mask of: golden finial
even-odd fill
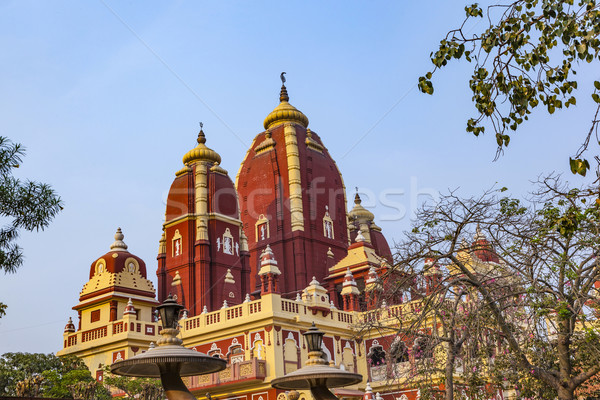
[[[203,123],[201,122],[199,122],[200,127],[200,131],[198,135],[197,142],[200,143],[204,144],[206,142],[206,138],[204,133],[203,130]]]
[[[289,103],[289,96],[285,84],[286,80],[284,75],[287,72],[282,72],[280,76],[282,83],[280,94],[280,103],[265,119],[263,124],[266,131],[270,129],[270,128],[283,123],[290,122],[298,124],[305,128],[307,127],[309,122],[307,117],[304,114]]]
[[[280,75],[280,78],[282,82],[282,85],[280,93],[280,102],[284,102],[282,101],[288,102],[289,100],[289,98],[286,87],[285,86],[286,79],[284,75],[286,74],[286,72],[282,72]]]
[[[184,155],[183,160],[184,165],[188,165],[188,163],[195,161],[207,161],[211,163],[217,162],[221,163],[221,158],[218,153],[213,150],[209,148],[205,145],[206,137],[203,131],[203,124],[204,123],[200,122],[200,131],[197,139],[198,145],[193,149],[189,151]]]

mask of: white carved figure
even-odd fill
[[[331,222],[327,221],[325,222],[326,236],[328,238],[332,238],[332,234],[331,233],[332,231]]]
[[[235,246],[236,255],[239,256],[239,243],[237,242],[236,241]]]
[[[227,254],[233,255],[233,251],[232,240],[230,237],[224,237],[223,242],[223,252]]]
[[[261,240],[265,240],[266,232],[266,226],[264,223],[263,226],[262,224],[260,228],[261,234]]]
[[[217,251],[220,251],[221,243],[220,237],[219,239],[218,237],[216,241],[217,247]]]
[[[180,255],[180,240],[176,240],[178,241],[175,241],[175,254],[176,256]]]

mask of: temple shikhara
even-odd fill
[[[411,312],[411,293],[400,295],[395,303],[382,306],[379,296],[384,288],[380,278],[392,264],[392,254],[388,243],[371,212],[363,207],[358,194],[347,194],[342,175],[326,146],[327,133],[318,134],[310,129],[308,117],[292,105],[286,87],[282,84],[278,105],[264,118],[264,130],[256,135],[243,160],[235,178],[221,166],[221,155],[210,147],[210,135],[200,129],[196,146],[184,154],[182,168],[176,172],[168,196],[156,263],[157,287],[148,279],[148,265],[126,246],[126,233],[118,229],[112,242],[107,238],[108,252],[91,263],[88,281],[84,284],[74,309],[79,315],[78,321],[69,320],[64,331],[64,344],[58,355],[74,354],[82,358],[98,380],[103,380],[103,367],[146,351],[158,338],[159,325],[154,309],[171,294],[185,307],[179,323],[184,346],[227,360],[228,366],[222,372],[185,379],[187,386],[200,399],[210,393],[213,399],[266,400],[287,400],[286,392],[270,387],[271,380],[301,368],[307,357],[307,347],[302,334],[314,323],[325,333],[322,349],[330,363],[363,376],[363,383],[334,391],[341,398],[375,398],[377,393],[386,400],[412,400],[418,398],[418,391],[392,379],[396,371],[409,368],[418,356],[413,343],[401,343],[406,350],[400,358],[386,356],[391,346],[398,347],[393,334],[379,331],[357,334],[357,328],[366,317],[385,318]]]

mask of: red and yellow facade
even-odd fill
[[[285,392],[271,388],[270,381],[300,368],[308,357],[303,335],[313,322],[324,332],[323,351],[334,365],[364,375],[363,383],[336,391],[341,398],[362,398],[369,382],[373,392],[380,392],[388,400],[417,398],[417,390],[403,389],[400,381],[389,387],[390,367],[385,370],[372,362],[373,355],[386,341],[379,332],[357,338],[356,327],[373,315],[382,287],[378,279],[392,262],[390,248],[372,214],[362,206],[358,196],[352,209],[348,211],[345,187],[341,174],[319,135],[308,128],[308,118],[289,103],[288,91],[282,86],[279,105],[264,120],[265,130],[256,136],[241,165],[234,184],[221,165],[221,155],[208,147],[202,128],[198,136],[197,146],[184,155],[182,169],[177,171],[169,192],[157,259],[157,291],[148,279],[144,262],[128,252],[119,230],[110,252],[95,261],[75,309],[79,314],[78,329],[71,323],[65,328],[63,349],[57,354],[74,354],[81,357],[100,380],[103,366],[146,350],[156,340],[159,328],[154,315],[154,307],[172,293],[185,308],[180,324],[184,346],[228,360],[228,367],[220,373],[186,379],[190,390],[200,399],[210,392],[212,399],[286,400]],[[392,318],[412,312],[408,303],[376,311],[379,318]],[[410,356],[406,361],[402,368],[410,368]]]

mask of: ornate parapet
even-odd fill
[[[150,342],[156,341],[159,329],[158,323],[132,321],[128,318],[121,320],[115,321],[109,324],[86,330],[82,330],[72,333],[65,333],[63,349],[67,349],[71,352],[77,350],[72,348],[85,346],[89,347],[92,343],[96,342],[100,345],[105,343],[128,339],[136,339]]]
[[[217,386],[228,386],[228,388],[238,385],[246,385],[252,381],[263,382],[267,374],[266,361],[255,359],[229,364],[226,369],[216,373],[199,376],[190,377],[186,383],[191,391]]]

